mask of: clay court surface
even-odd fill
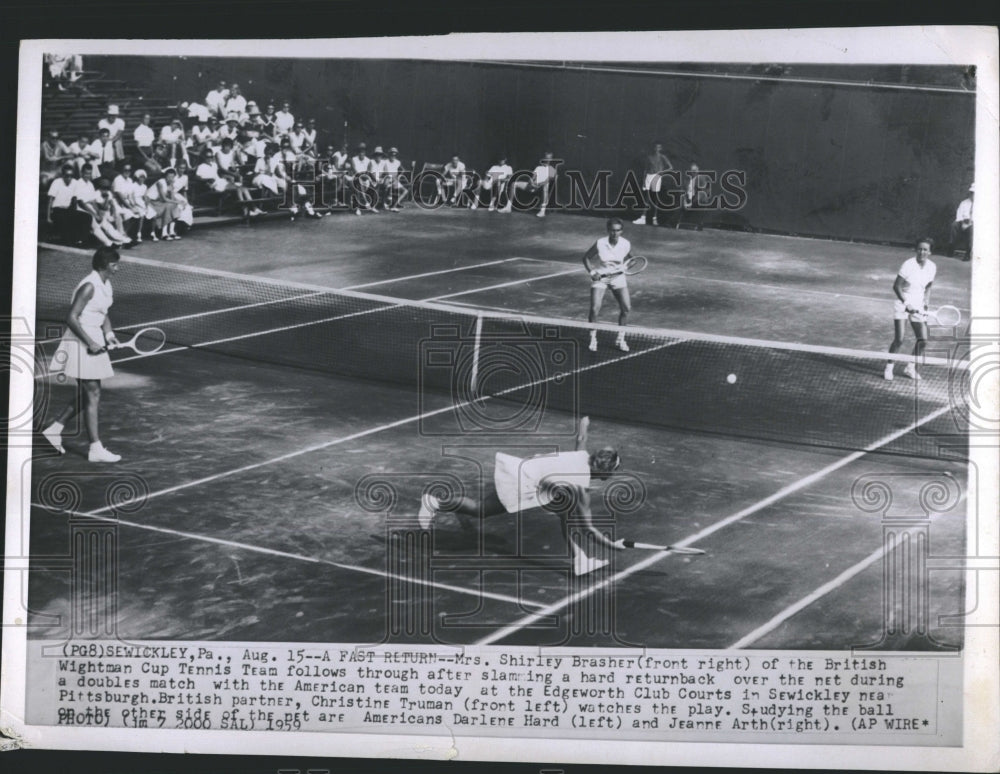
[[[924,518],[932,558],[964,555],[968,463],[952,410],[948,369],[929,370],[919,386],[901,376],[885,383],[879,360],[720,340],[702,344],[695,334],[882,352],[891,338],[891,285],[907,249],[737,232],[626,226],[625,236],[651,266],[631,281],[635,333],[628,355],[613,350],[613,332],[603,331],[599,353],[588,353],[586,329],[558,326],[567,379],[541,378],[543,399],[527,388],[465,406],[445,379],[426,381],[414,348],[449,323],[465,338],[479,310],[586,322],[588,284],[579,257],[605,229],[601,218],[410,209],[396,215],[335,215],[307,223],[280,220],[194,231],[182,241],[131,249],[115,279],[115,327],[165,322],[184,335],[156,355],[119,362],[102,395],[102,439],[125,459],[114,468],[90,465],[79,428],[67,428],[65,457],[37,443],[31,481],[32,636],[67,636],[72,579],[63,566],[75,518],[117,527],[117,636],[134,639],[622,645],[670,648],[932,648],[961,645],[960,613],[968,607],[960,569],[927,573],[925,629],[887,620],[887,519],[900,512]],[[632,501],[605,485],[593,494],[595,518],[619,538],[695,545],[705,556],[613,551],[609,568],[574,578],[557,519],[541,510],[485,520],[470,532],[443,515],[423,546],[412,522],[423,486],[442,477],[475,491],[499,449],[515,454],[572,447],[575,419],[590,414],[592,444],[619,447]],[[89,271],[89,253],[40,246],[38,331],[56,336],[74,284]],[[934,302],[969,309],[970,265],[937,255]],[[520,434],[466,426],[470,416],[508,421],[531,394],[538,422]],[[275,298],[226,297],[224,272],[271,280]],[[890,486],[897,511],[878,508],[857,495],[871,479]],[[60,405],[74,393],[71,385],[39,379],[40,407]],[[935,480],[954,490],[924,513],[918,493]],[[930,351],[944,358],[960,343],[941,332]],[[600,321],[613,324],[617,310],[609,295]],[[402,300],[435,302],[410,316]]]

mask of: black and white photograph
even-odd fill
[[[722,748],[744,744],[749,766],[790,745],[842,747],[842,766],[870,766],[876,745],[907,769],[986,770],[997,760],[996,724],[970,715],[970,694],[996,718],[997,554],[997,31],[947,28],[761,32],[749,43],[730,32],[555,34],[544,48],[530,35],[454,36],[453,46],[416,39],[312,41],[28,41],[21,49],[4,623],[4,664],[24,679],[4,687],[2,719],[34,747],[332,752],[363,756],[536,760],[548,739],[564,744],[558,759],[597,762],[610,744],[631,764],[684,744],[694,763],[719,765]],[[830,766],[817,749],[796,763]]]

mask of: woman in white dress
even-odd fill
[[[121,457],[105,448],[100,440],[99,429],[99,408],[102,380],[112,377],[114,373],[106,348],[118,344],[108,313],[113,301],[113,294],[110,278],[118,271],[120,256],[114,248],[102,247],[95,252],[92,261],[93,271],[78,284],[74,291],[66,329],[50,365],[50,373],[73,378],[77,381],[78,395],[66,405],[51,424],[42,431],[43,436],[61,455],[65,451],[61,438],[64,427],[79,411],[82,405],[85,426],[90,443],[88,460],[92,462],[118,462]]]
[[[625,549],[623,540],[611,541],[592,522],[589,490],[593,481],[609,479],[620,466],[620,457],[615,449],[606,447],[590,454],[586,449],[590,418],[582,417],[579,424],[575,451],[538,455],[524,459],[500,452],[496,454],[493,486],[486,489],[482,502],[462,496],[447,501],[428,493],[422,497],[418,520],[422,529],[430,529],[439,513],[454,513],[464,528],[471,527],[467,519],[481,516],[485,518],[506,513],[516,514],[530,509],[541,508],[559,517],[563,534],[573,559],[574,574],[582,575],[592,572],[608,564],[607,560],[588,556],[583,547],[577,544],[570,530],[570,519],[578,519],[595,541],[615,549]]]

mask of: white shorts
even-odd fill
[[[646,174],[644,181],[644,189],[652,192],[657,193],[661,190],[662,178],[662,173],[653,173],[651,174]]]
[[[909,320],[912,322],[927,322],[921,310],[916,313],[906,313],[906,304],[898,300],[894,300],[893,311],[893,320]],[[914,304],[910,303],[911,308],[922,309],[922,305]]]
[[[627,276],[622,273],[614,275],[603,277],[597,280],[592,280],[591,288],[596,288],[603,287],[618,290],[623,289],[627,287]]]

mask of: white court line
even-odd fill
[[[427,302],[441,301],[445,299],[503,288],[535,281],[550,278],[561,276],[571,273],[576,273],[582,270],[579,267],[554,273],[533,277],[462,291],[445,295],[441,295],[426,299],[421,300]]]
[[[167,488],[111,506],[107,506],[87,513],[89,517],[109,511],[114,507],[123,507],[140,501],[144,502],[161,496],[291,459],[412,423],[441,414],[452,412],[465,407],[533,387],[553,380],[567,378],[565,373],[557,373],[550,376],[517,386],[507,388],[491,395],[482,395],[470,400],[450,404],[441,408],[408,417],[335,439],[316,444],[266,460],[250,464]],[[681,342],[669,342],[647,349],[641,350],[576,369],[570,374],[577,374],[616,363],[672,346]]]
[[[445,274],[515,261],[522,260],[519,256],[507,259],[497,260],[476,264],[448,269],[440,270],[405,276],[392,278],[374,282],[344,287],[340,290],[355,290],[403,281]]]
[[[766,498],[673,544],[679,548],[686,547],[700,540],[809,486],[837,470],[905,435],[950,410],[952,406],[943,406],[925,417],[900,430],[895,431],[861,450],[850,454],[831,464],[783,488]],[[601,582],[575,593],[492,634],[476,643],[476,645],[488,645],[503,639],[540,620],[560,611],[576,601],[584,599],[599,590],[619,580],[627,577],[666,558],[669,554],[664,552],[654,554],[617,574],[606,578]]]
[[[745,648],[771,632],[796,614],[841,586],[882,558],[888,553],[895,550],[906,537],[902,533],[888,546],[884,545],[862,560],[787,608],[764,624],[731,645],[727,649],[738,649]],[[964,492],[958,503],[965,499]]]
[[[476,590],[404,576],[389,572],[361,566],[345,564],[321,558],[287,552],[235,541],[146,524],[122,520],[114,517],[100,516],[67,510],[58,512],[74,516],[85,516],[121,526],[126,526],[175,536],[187,539],[215,544],[273,556],[335,567],[340,569],[378,576],[472,596],[488,598],[508,603],[533,607],[541,607],[541,603],[480,590]],[[32,506],[51,511],[51,507],[31,502]]]

